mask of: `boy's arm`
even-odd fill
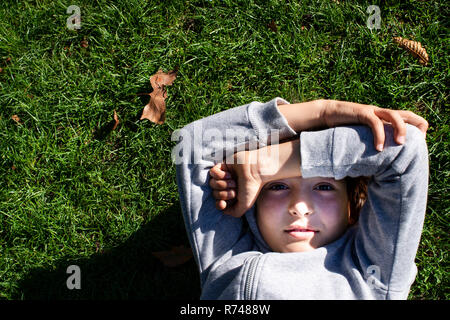
[[[279,105],[278,108],[280,112],[285,118],[291,128],[296,132],[300,132],[308,130],[321,129],[325,129],[326,123],[325,125],[324,116],[325,110],[333,104],[335,100],[329,100],[321,99],[317,100],[293,104]]]
[[[321,99],[312,102],[307,102],[288,105],[282,105],[278,107],[280,111],[286,119],[289,125],[297,132],[333,127],[342,125],[363,124],[370,127],[373,133],[373,142],[378,151],[382,151],[385,139],[384,123],[389,123],[394,126],[395,140],[398,144],[403,144],[406,132],[406,128],[405,123],[412,124],[421,130],[425,136],[428,126],[428,124],[426,120],[411,111],[386,109],[375,106],[345,101]]]
[[[367,199],[361,211],[354,246],[355,261],[364,275],[369,278],[376,269],[380,281],[374,284],[387,291],[387,298],[398,298],[405,299],[410,286],[414,280],[417,271],[414,261],[419,243],[425,215],[428,186],[428,150],[423,134],[417,127],[407,124],[406,141],[402,146],[395,143],[393,128],[389,125],[385,125],[386,138],[385,149],[379,153],[373,146],[373,136],[370,128],[363,126],[338,127],[314,132],[301,132],[300,139],[301,175],[306,178],[317,176],[330,177],[338,180],[345,177],[370,176]],[[373,281],[374,277],[368,280]]]
[[[300,142],[299,138],[298,138],[275,145],[270,145],[256,150],[248,151],[250,154],[250,158],[257,159],[256,164],[256,170],[263,184],[275,180],[279,180],[287,178],[301,176]]]
[[[212,195],[212,190],[209,185],[209,171],[214,165],[223,161],[224,157],[234,154],[236,150],[241,150],[262,147],[275,140],[274,132],[278,134],[279,141],[296,137],[296,132],[287,124],[286,120],[278,110],[277,105],[289,103],[281,98],[276,98],[266,103],[255,102],[227,110],[193,122],[172,134],[172,140],[181,140],[172,151],[172,158],[176,165],[176,174],[181,206],[187,232],[195,258],[200,270],[202,284],[206,278],[210,267],[214,261],[233,248],[241,236],[242,228],[242,220],[224,214],[215,207],[215,200]]]

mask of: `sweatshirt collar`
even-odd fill
[[[254,237],[257,246],[259,250],[263,253],[272,252],[272,251],[266,242],[263,238],[258,227],[256,219],[256,212],[255,207],[254,205],[251,209],[246,212],[245,216],[249,225],[250,230]]]

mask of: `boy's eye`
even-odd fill
[[[283,189],[287,187],[281,184],[275,184],[271,186],[267,189],[272,190],[276,190],[274,191],[280,190],[284,190],[286,189]]]
[[[334,190],[333,186],[327,184],[323,184],[321,185],[317,185],[319,186],[315,187],[321,191],[330,191]]]

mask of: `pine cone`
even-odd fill
[[[419,63],[423,65],[427,65],[429,60],[428,55],[426,51],[422,46],[421,43],[416,41],[405,39],[401,37],[394,37],[393,40],[401,47],[405,49],[409,52],[415,57],[419,59]]]

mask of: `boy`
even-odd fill
[[[266,103],[255,102],[227,110],[193,122],[182,129],[183,139],[177,150],[183,150],[183,159],[177,151],[177,180],[185,225],[196,261],[199,267],[203,299],[406,299],[417,272],[414,260],[420,239],[426,206],[428,179],[428,154],[424,136],[428,126],[425,120],[411,112],[384,109],[373,106],[333,100],[318,100],[292,105],[278,97]],[[366,200],[357,222],[351,221],[344,177],[370,176]],[[247,129],[245,142],[235,142],[236,137],[217,139],[217,132],[237,132]],[[233,205],[223,200],[237,199]],[[344,126],[352,123],[369,125]],[[226,162],[220,158],[225,151]],[[224,177],[227,171],[233,179]],[[259,143],[259,149],[255,148],[254,141]]]

